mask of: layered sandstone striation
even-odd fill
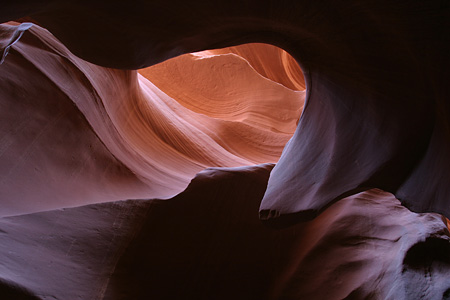
[[[261,208],[261,217],[281,226],[315,217],[329,205],[347,195],[375,187],[392,192],[409,208],[417,212],[434,211],[450,216],[448,201],[450,191],[446,179],[450,177],[449,96],[450,92],[445,80],[450,63],[449,55],[450,51],[450,7],[440,0],[422,1],[340,2],[287,1],[279,5],[267,0],[256,3],[252,1],[216,1],[212,4],[201,1],[161,0],[140,2],[136,5],[115,1],[106,3],[102,0],[85,2],[71,1],[60,3],[47,0],[34,4],[21,0],[3,5],[0,21],[8,21],[28,16],[48,29],[79,57],[103,66],[128,69],[143,68],[185,53],[232,46],[250,42],[269,43],[286,50],[301,63],[308,88],[308,99],[296,133],[273,172]]]
[[[337,2],[285,1],[279,4],[269,1],[142,1],[132,4],[121,1],[16,1],[1,4],[0,38],[0,299],[446,299],[450,297],[450,251],[448,221],[437,212],[449,217],[450,127],[449,88],[445,80],[450,64],[450,6],[441,1],[362,1]]]
[[[0,189],[2,216],[92,203],[131,198],[170,197],[184,190],[191,179],[202,169],[213,166],[230,167],[277,161],[285,144],[293,134],[303,106],[305,92],[290,89],[261,75],[243,58],[235,54],[226,54],[198,60],[197,56],[187,55],[141,71],[143,75],[161,77],[159,69],[165,69],[169,75],[175,75],[177,66],[183,70],[171,79],[176,82],[169,91],[163,83],[161,89],[137,72],[105,68],[97,66],[76,57],[46,30],[34,24],[15,46],[1,66],[2,120],[2,163]],[[13,33],[20,25],[2,24],[3,31]],[[265,45],[259,46],[260,52],[264,52]]]

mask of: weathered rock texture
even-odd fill
[[[121,1],[35,1],[19,0],[1,4],[0,26],[0,297],[7,299],[450,299],[450,247],[447,220],[436,212],[449,217],[450,139],[450,90],[448,82],[450,43],[450,4],[445,1],[203,1],[157,0],[132,3]],[[41,26],[9,21],[31,21]]]
[[[447,228],[438,214],[415,214],[400,205],[399,201],[389,194],[378,190],[370,190],[345,199],[329,208],[315,220],[277,231],[267,228],[259,221],[257,211],[273,165],[266,165],[228,169],[213,168],[199,173],[185,191],[170,200],[133,200],[96,204],[80,207],[5,218],[0,219],[1,294],[15,299],[317,299],[443,299],[450,291],[450,247]]]
[[[308,87],[308,100],[297,131],[272,175],[261,208],[261,216],[282,224],[312,218],[330,204],[346,195],[376,186],[394,193],[408,207],[415,211],[436,211],[450,216],[448,201],[450,193],[448,182],[450,177],[449,88],[446,82],[450,49],[450,8],[447,1],[333,1],[285,1],[281,3],[270,1],[192,1],[188,3],[178,0],[141,1],[135,5],[120,1],[69,1],[62,3],[47,0],[34,3],[23,0],[3,4],[0,22],[29,16],[47,28],[77,55],[94,63],[111,67],[134,69],[151,65],[184,53],[251,42],[262,42],[276,45],[288,51],[302,65]]]

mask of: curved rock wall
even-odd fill
[[[160,75],[162,69],[178,83],[169,89],[167,83],[160,88],[135,71],[110,69],[94,65],[76,57],[46,30],[34,25],[11,50],[2,66],[2,118],[2,163],[0,188],[2,216],[107,201],[134,198],[170,197],[182,191],[196,174],[204,168],[213,166],[230,167],[277,161],[285,144],[293,134],[302,108],[305,92],[292,90],[262,76],[243,58],[234,54],[225,54],[199,60],[193,55],[183,56],[151,69],[141,70],[142,74],[168,80]],[[1,25],[4,32],[12,32],[19,27],[11,25]],[[176,66],[183,71],[176,73]]]
[[[450,6],[442,1],[286,1],[277,4],[271,1],[140,1],[134,5],[121,1],[17,1],[2,4],[0,22],[22,19],[45,26],[11,23],[0,25],[0,263],[0,297],[11,299],[376,299],[446,299],[450,297],[450,269],[448,220],[436,214],[410,212],[434,211],[448,216],[450,158],[449,91],[445,79],[449,65]],[[165,198],[169,199],[116,201],[133,198]]]
[[[331,2],[287,1],[277,5],[269,1],[216,1],[212,4],[201,1],[158,0],[129,5],[121,1],[70,1],[62,3],[46,0],[37,5],[23,0],[5,4],[0,15],[0,22],[28,16],[47,28],[75,54],[91,62],[110,67],[136,69],[155,64],[184,53],[231,46],[251,42],[259,42],[273,44],[286,50],[302,65],[308,88],[307,104],[295,135],[273,173],[261,207],[261,216],[281,226],[295,220],[312,219],[332,203],[347,195],[373,187],[381,188],[396,194],[404,205],[415,211],[432,211],[450,215],[447,203],[450,193],[446,179],[450,177],[449,101],[449,89],[444,79],[449,65],[450,7],[440,0],[425,1],[369,1]],[[295,198],[298,193],[303,195],[301,199]]]
[[[0,295],[15,299],[263,299],[447,299],[449,292],[450,256],[448,230],[438,214],[416,214],[407,210],[390,194],[377,190],[372,190],[349,197],[333,205],[313,221],[301,223],[284,230],[273,230],[260,223],[257,212],[273,164],[255,166],[235,168],[212,168],[199,173],[184,192],[169,200],[132,200],[93,204],[81,207],[4,218],[0,218],[0,256],[2,260],[0,267]]]

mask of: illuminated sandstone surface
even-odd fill
[[[441,1],[364,1],[336,2],[286,1],[280,4],[269,1],[143,1],[135,4],[119,1],[17,1],[2,4],[0,22],[19,21],[35,22],[52,32],[35,25],[12,23],[0,25],[0,241],[0,297],[10,299],[450,299],[450,250],[447,220],[436,213],[449,217],[450,117],[448,76],[450,45],[450,6]],[[273,44],[281,48],[256,44],[237,45],[253,42]]]
[[[349,194],[375,187],[394,193],[404,205],[416,212],[434,211],[450,216],[448,201],[450,190],[447,180],[450,176],[449,88],[446,82],[450,48],[450,8],[439,0],[424,1],[416,0],[369,2],[351,1],[344,4],[334,1],[319,3],[307,1],[286,1],[281,4],[275,4],[268,0],[258,2],[233,0],[208,2],[171,0],[141,1],[134,6],[121,1],[105,2],[101,0],[56,2],[46,0],[34,3],[21,0],[3,4],[0,22],[29,17],[48,29],[77,56],[103,66],[127,69],[143,68],[182,54],[252,42],[273,44],[289,52],[302,65],[308,90],[307,103],[295,135],[272,173],[261,207],[261,217],[283,226],[295,221],[311,219],[332,203]]]
[[[199,171],[211,166],[232,167],[268,162],[277,162],[283,148],[293,133],[303,105],[305,92],[292,90],[262,76],[238,55],[220,55],[199,60],[190,55],[162,64],[180,64],[187,74],[179,74],[175,81],[185,84],[176,87],[167,94],[135,71],[116,70],[93,65],[74,56],[47,31],[34,25],[14,48],[1,68],[2,118],[5,122],[2,128],[2,169],[0,185],[1,215],[19,214],[91,203],[134,198],[170,197],[184,190],[189,182]],[[14,25],[1,25],[4,31],[12,30]],[[188,85],[187,78],[193,79],[195,73],[195,82]],[[211,75],[211,68],[219,70]],[[153,71],[146,68],[144,75]],[[205,107],[200,111],[195,106]]]

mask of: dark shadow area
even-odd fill
[[[403,269],[402,274],[405,281],[405,292],[409,299],[438,299],[435,297],[441,293],[443,299],[450,299],[450,279],[447,275],[450,269],[450,244],[448,240],[435,237],[430,237],[424,241],[416,244],[409,249],[405,256],[403,263]],[[433,290],[442,292],[432,293]]]
[[[35,296],[24,288],[12,283],[0,279],[0,297],[1,299],[20,300],[38,300],[41,299]]]
[[[450,244],[448,240],[437,238],[431,237],[422,242],[415,244],[406,254],[404,261],[404,267],[409,268],[415,270],[419,270],[431,266],[435,262],[450,265]]]

